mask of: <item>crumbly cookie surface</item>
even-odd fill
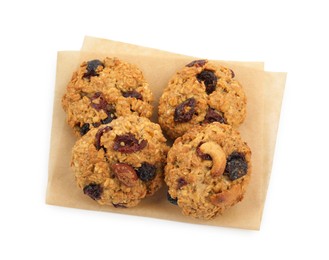
[[[106,124],[118,117],[133,114],[150,118],[153,111],[153,95],[140,69],[134,65],[120,60],[116,58],[106,58],[103,60],[92,60],[82,63],[77,71],[73,73],[71,80],[67,86],[67,90],[62,99],[62,105],[67,115],[67,122],[78,138],[88,132],[91,128],[96,127],[102,124]]]
[[[159,125],[151,122],[149,119],[132,115],[124,117],[120,117],[105,125],[92,129],[77,141],[72,150],[72,156],[71,165],[75,174],[77,184],[83,191],[87,195],[102,205],[112,205],[116,207],[132,207],[137,205],[144,197],[153,195],[161,186],[163,181],[163,168],[166,160],[166,156],[168,149],[165,138]]]
[[[249,182],[251,171],[251,152],[248,146],[241,138],[239,132],[230,126],[215,122],[201,126],[197,126],[180,137],[176,139],[172,147],[168,152],[167,163],[165,170],[165,181],[169,188],[168,193],[170,201],[177,204],[182,209],[182,213],[185,215],[203,219],[210,219],[215,217],[242,200]]]
[[[244,121],[246,114],[246,96],[239,82],[234,79],[234,72],[230,69],[213,63],[206,60],[197,60],[188,64],[181,70],[175,74],[168,84],[160,98],[158,112],[160,125],[166,134],[170,137],[174,139],[182,135],[188,130],[198,125],[205,123],[218,122],[231,125],[236,128]]]

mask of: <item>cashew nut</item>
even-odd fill
[[[215,176],[219,176],[223,174],[225,170],[226,164],[226,155],[221,146],[213,141],[210,141],[205,143],[200,146],[200,149],[202,153],[208,154],[211,156],[213,163],[210,173]]]

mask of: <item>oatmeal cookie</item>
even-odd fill
[[[137,205],[144,197],[153,195],[161,186],[163,181],[163,167],[165,163],[168,148],[166,144],[166,140],[162,133],[160,126],[143,117],[139,117],[135,115],[130,115],[125,117],[120,117],[107,124],[92,129],[77,141],[73,148],[71,165],[75,174],[76,180],[78,187],[82,189],[84,193],[102,205],[112,205],[116,207],[132,207]]]
[[[231,69],[215,64],[206,60],[195,60],[187,65],[175,74],[168,84],[159,100],[159,106],[158,110],[159,122],[162,128],[170,137],[174,139],[182,135],[188,130],[197,125],[205,123],[219,122],[237,127],[243,122],[246,116],[246,97],[244,91],[239,82],[234,79],[235,75]]]
[[[216,122],[201,126],[197,126],[180,137],[176,139],[172,147],[168,152],[167,163],[165,170],[165,181],[169,188],[168,193],[168,199],[171,203],[176,204],[181,208],[183,214],[203,219],[211,219],[222,213],[227,209],[243,199],[250,178],[251,170],[251,152],[248,146],[241,138],[239,132],[230,126]]]
[[[67,90],[62,99],[62,105],[67,115],[67,122],[74,132],[78,137],[84,135],[92,128],[100,125],[109,123],[116,117],[133,114],[150,118],[153,111],[153,95],[149,88],[148,84],[145,80],[142,72],[137,66],[121,61],[116,58],[106,58],[102,61],[98,60],[93,60],[82,63],[77,71],[73,73],[71,80],[67,86]]]

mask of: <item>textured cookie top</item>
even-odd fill
[[[109,124],[94,128],[76,142],[72,152],[72,165],[78,186],[88,195],[101,204],[113,205],[117,207],[131,207],[137,205],[142,198],[152,194],[161,187],[163,176],[163,167],[165,162],[168,149],[165,139],[158,124],[152,123],[149,119],[140,117],[133,115],[125,117],[120,117],[114,120]]]
[[[169,82],[162,95],[159,102],[159,122],[164,131],[173,139],[184,134],[187,130],[204,123],[218,122],[231,125],[235,127],[239,126],[244,120],[246,115],[246,96],[239,82],[234,79],[234,72],[230,69],[213,63],[206,60],[197,60],[188,64],[181,70],[177,72]]]
[[[215,122],[214,123],[196,127],[177,139],[168,153],[167,162],[165,169],[165,181],[169,187],[170,200],[176,202],[182,208],[183,214],[199,218],[208,219],[213,218],[238,202],[242,200],[247,185],[249,181],[251,170],[251,152],[246,143],[242,140],[238,131],[229,126]]]
[[[99,60],[92,60],[87,62],[83,62],[78,70],[73,75],[67,87],[67,90],[62,100],[62,104],[64,109],[67,114],[67,122],[73,129],[77,136],[83,135],[94,127],[111,122],[116,117],[133,114],[149,118],[152,114],[153,109],[152,105],[153,95],[149,88],[148,84],[145,80],[142,72],[137,66],[120,60],[116,58],[105,58],[103,61]]]

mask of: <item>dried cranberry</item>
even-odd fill
[[[168,191],[167,194],[167,199],[171,204],[178,205],[177,200],[177,198],[172,198],[169,193]]]
[[[186,65],[186,67],[194,67],[192,66],[200,67],[204,66],[207,62],[207,60],[195,60]]]
[[[184,186],[187,185],[187,181],[183,178],[182,177],[178,179],[177,182],[177,189],[179,189]]]
[[[137,168],[136,171],[139,178],[140,179],[145,182],[150,181],[154,179],[156,175],[156,167],[154,165],[144,162],[143,162],[141,166],[142,167]]]
[[[228,176],[231,181],[238,179],[247,174],[248,166],[247,161],[246,163],[245,157],[242,153],[236,152],[234,152],[228,156],[225,170],[224,175]]]
[[[205,116],[203,123],[207,123],[218,122],[225,124],[227,123],[222,112],[217,111],[214,109],[209,107]]]
[[[205,142],[199,142],[201,143],[197,146],[196,151],[197,155],[203,160],[212,160],[211,156],[208,154],[203,153],[200,148],[200,146]]]
[[[108,104],[102,92],[97,92],[90,98],[91,102],[91,106],[98,111],[101,110],[106,110],[108,105]],[[96,100],[98,100],[98,102],[93,102]]]
[[[138,141],[133,134],[129,133],[128,134],[117,136],[116,137],[114,140],[114,144],[113,149],[122,153],[133,153],[141,150],[145,148],[147,144],[147,140],[141,140],[141,142]]]
[[[80,128],[80,135],[82,136],[86,134],[90,129],[90,127],[89,123],[87,123],[83,124]]]
[[[95,136],[95,146],[97,150],[99,150],[104,147],[101,146],[101,140],[100,140],[103,134],[113,129],[109,126],[107,126],[98,130]]]
[[[203,70],[202,72],[197,75],[197,80],[200,82],[204,82],[206,89],[207,94],[211,94],[216,88],[217,82],[217,78],[214,72],[210,70]]]
[[[177,122],[187,122],[191,120],[195,112],[195,110],[196,100],[193,98],[189,98],[180,104],[175,108],[174,117],[174,121]]]
[[[123,97],[128,98],[128,97],[135,98],[139,100],[143,100],[143,98],[141,94],[137,91],[135,90],[131,90],[133,91],[122,92]]]
[[[96,71],[98,67],[98,66],[102,66],[104,67],[103,63],[99,60],[92,60],[87,62],[87,66],[86,71],[83,76],[84,78],[88,78],[88,79],[93,76],[97,76],[99,75]]]
[[[83,192],[90,197],[95,200],[99,200],[101,197],[102,191],[103,191],[101,186],[100,185],[100,184],[91,183],[83,188]]]
[[[102,92],[97,92],[90,98],[91,102],[91,106],[97,110],[97,111],[102,110],[108,115],[108,117],[104,119],[102,119],[100,123],[94,123],[97,124],[107,124],[111,122],[112,120],[116,118],[115,111],[115,107],[111,104],[107,103],[107,102]],[[96,98],[99,101],[95,102]]]

